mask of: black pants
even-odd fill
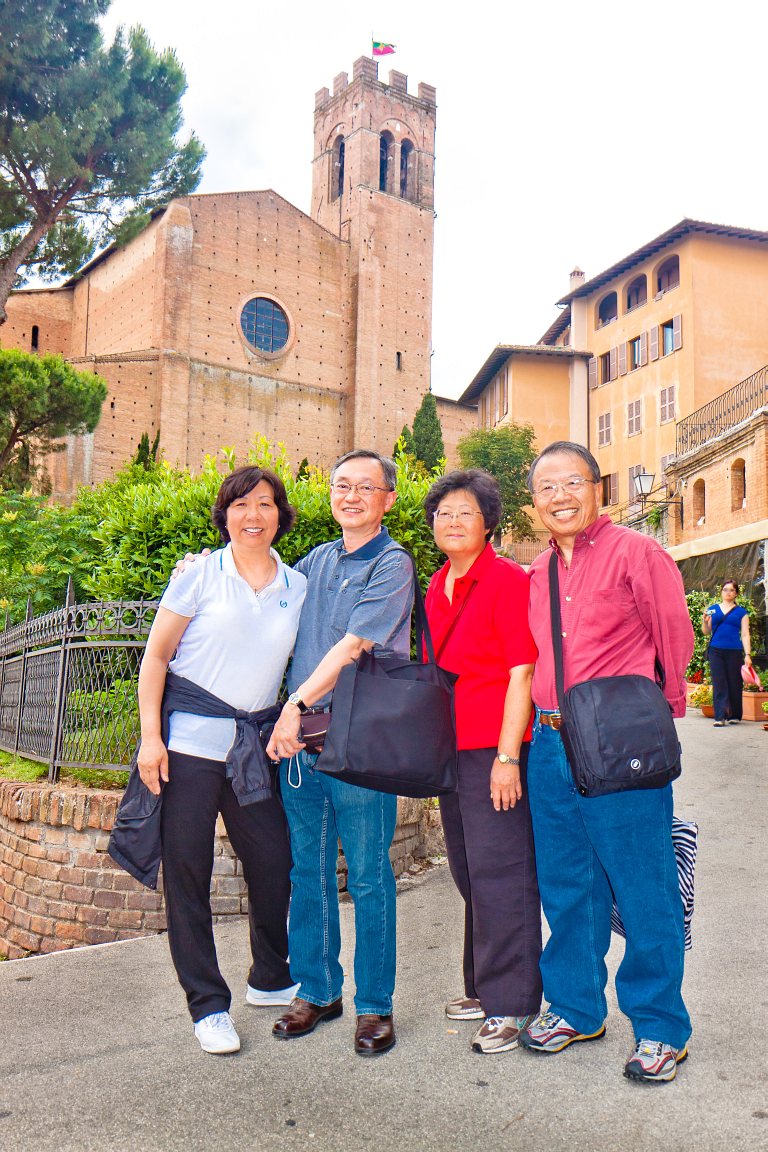
[[[738,720],[742,719],[742,690],[741,667],[744,658],[741,649],[724,649],[709,647],[709,660],[713,692],[715,719],[721,721],[727,718]]]
[[[290,890],[291,859],[286,819],[280,802],[275,797],[241,807],[225,774],[225,763],[169,752],[169,782],[164,786],[162,810],[162,853],[164,894],[171,956],[194,1022],[212,1013],[230,1009],[231,993],[219,970],[214,941],[210,895],[217,813],[222,815],[232,847],[240,859],[247,888],[252,962],[247,983],[266,991],[289,987],[287,924]]]
[[[439,799],[450,870],[465,905],[464,965],[464,995],[478,999],[488,1016],[523,1016],[540,1011],[542,986],[539,964],[541,952],[541,913],[536,874],[526,774],[529,745],[525,743],[521,752],[522,799],[510,810],[496,812],[490,798],[490,775],[496,748],[461,751],[458,758],[458,792]]]

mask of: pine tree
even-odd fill
[[[176,138],[182,121],[180,101],[187,85],[183,70],[171,49],[157,54],[142,27],[118,31],[112,44],[105,46],[98,21],[110,7],[110,0],[0,0],[0,323],[5,321],[5,304],[11,290],[30,272],[49,280],[76,271],[97,247],[131,237],[149,218],[150,213],[176,196],[190,193],[198,184],[205,150],[193,134],[183,146]]]
[[[435,398],[432,393],[427,393],[414,417],[412,443],[410,450],[417,460],[421,461],[430,472],[439,466],[441,461],[445,456],[445,452]]]

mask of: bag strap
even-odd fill
[[[553,547],[549,563],[549,586],[552,641],[555,661],[555,670],[557,697],[559,709],[563,713],[564,684],[562,637],[562,627],[559,594],[558,554]],[[663,691],[666,682],[664,669],[656,652],[654,666],[655,680]]]
[[[416,619],[415,624],[416,650],[419,657],[425,645],[427,651],[428,663],[437,664],[432,637],[427,617],[424,599],[419,580],[417,567],[415,559],[411,552],[396,542],[396,549],[401,551],[407,555],[411,562],[413,572],[414,606]]]
[[[477,585],[478,581],[474,580],[456,615],[450,625],[436,653],[436,661],[440,660],[451,637],[474,590]]]

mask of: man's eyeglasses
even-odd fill
[[[464,524],[469,526],[473,517],[484,514],[480,511],[468,510],[457,511],[443,510],[438,510],[433,514],[433,518],[436,523],[445,524],[455,519]]]
[[[353,491],[364,497],[368,497],[377,491],[391,491],[391,489],[373,485],[367,482],[353,484],[342,481],[331,483],[331,489],[336,495],[343,496],[349,495]]]
[[[569,478],[562,482],[552,483],[546,482],[539,485],[533,489],[533,495],[537,498],[545,501],[552,499],[560,489],[566,494],[577,495],[581,492],[585,485],[597,483],[597,481],[578,476],[574,476]]]

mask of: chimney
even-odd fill
[[[569,294],[575,291],[583,285],[585,281],[585,273],[577,266],[571,271],[569,279]]]

